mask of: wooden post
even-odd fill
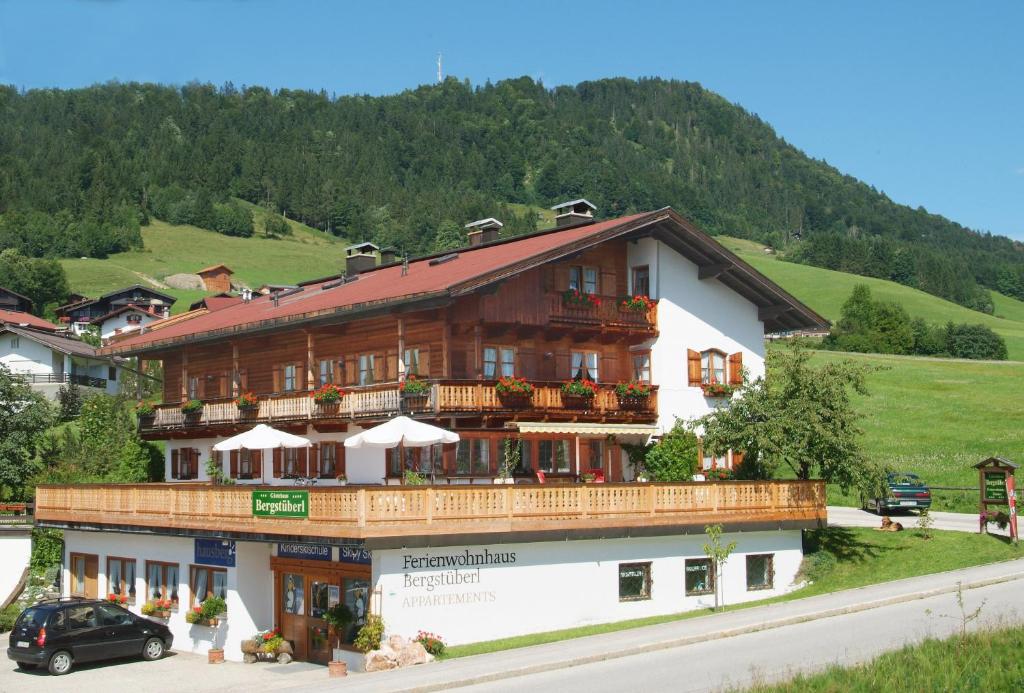
[[[183,402],[188,401],[189,397],[188,384],[188,371],[187,367],[188,363],[188,353],[187,349],[182,349],[181,381],[181,401]]]
[[[446,310],[445,315],[445,321],[442,330],[441,338],[442,346],[442,370],[441,374],[443,378],[451,378],[450,363],[450,340],[451,332],[450,315]]]
[[[237,342],[232,342],[232,395],[236,397],[241,394],[241,388],[239,362],[239,350]]]
[[[367,519],[366,496],[366,489],[359,489],[357,492],[357,525],[360,527],[365,527]]]
[[[480,324],[476,324],[474,327],[474,364],[476,376],[477,379],[483,379],[482,364],[482,337]]]
[[[312,331],[306,331],[307,341],[307,355],[306,359],[307,369],[307,390],[312,391],[316,389],[317,376],[314,370],[314,349],[315,341]]]
[[[406,375],[408,370],[408,364],[405,363],[405,332],[404,319],[400,317],[397,320],[398,354],[398,381],[402,382],[406,379]]]

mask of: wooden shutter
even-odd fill
[[[419,354],[419,365],[418,367],[419,375],[423,377],[430,377],[430,353],[428,348],[421,348]]]
[[[571,371],[571,356],[569,351],[557,351],[554,355],[554,366],[555,370],[553,379],[571,379],[575,375]]]
[[[619,360],[619,355],[617,349],[611,348],[599,354],[598,371],[599,381],[606,383],[613,383],[629,379],[623,377]]]
[[[283,368],[279,366],[275,366],[272,370],[273,380],[272,387],[273,385],[273,392],[278,393],[282,392],[283,386]]]
[[[281,478],[282,452],[281,448],[275,448],[273,451],[273,459],[272,466],[274,478]]]
[[[736,451],[732,451],[732,462],[731,466],[733,470],[737,469],[742,463],[744,458],[744,453]]]
[[[199,449],[195,448],[192,448],[187,451],[191,462],[190,467],[190,474],[189,479],[194,479],[198,478]]]
[[[339,357],[332,362],[333,378],[333,382],[338,385],[344,384],[345,371],[343,359]]]
[[[691,387],[701,385],[701,354],[693,350],[687,350],[688,360],[688,382]]]
[[[374,363],[373,370],[374,382],[377,383],[384,382],[386,373],[385,371],[386,365],[386,358],[384,353],[377,352],[379,353],[374,354]]]
[[[358,382],[358,357],[349,355],[345,359],[344,375],[345,377],[345,384],[350,385],[356,385]]]
[[[386,382],[394,382],[398,380],[398,356],[397,351],[391,350],[386,353],[386,358],[385,362],[386,366],[385,378]]]
[[[454,379],[468,379],[467,353],[464,349],[454,348],[451,352],[451,360],[450,364],[451,376]]]
[[[344,474],[346,473],[346,451],[343,442],[334,442],[335,450],[335,475]]]
[[[179,457],[180,453],[179,449],[171,449],[171,478],[176,480],[179,476]]]
[[[520,347],[516,349],[516,356],[515,375],[530,380],[536,379],[536,353],[532,347]]]
[[[742,385],[742,352],[737,352],[728,356],[728,379],[730,385]]]
[[[229,464],[229,472],[230,478],[238,478],[239,470],[239,451],[235,450],[231,450],[229,456],[230,461]]]
[[[253,478],[262,479],[262,450],[255,450],[250,452],[251,463]]]
[[[311,448],[308,449],[307,476],[318,478],[321,474],[320,443],[314,443]]]

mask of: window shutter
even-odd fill
[[[262,479],[262,450],[250,451],[252,470],[253,476],[258,479]]]
[[[196,448],[189,449],[190,457],[192,462],[190,466],[190,479],[198,479],[198,470],[200,451]]]
[[[333,382],[338,385],[344,384],[344,377],[345,373],[344,362],[342,358],[335,359],[332,364],[333,374]]]
[[[386,359],[384,353],[376,353],[374,357],[374,364],[373,368],[374,378],[374,382],[377,383],[384,382],[385,376]]]
[[[282,454],[281,448],[275,448],[273,451],[273,459],[272,466],[274,478],[280,478],[281,474]]]
[[[742,385],[742,352],[738,352],[728,356],[728,366],[729,370],[728,377],[730,385]]]
[[[230,375],[229,371],[223,371],[219,376],[219,397],[223,398],[228,396],[229,391]]]
[[[733,470],[737,469],[742,463],[744,458],[744,453],[735,451],[732,451],[732,462],[731,466]]]
[[[176,480],[179,476],[179,457],[180,453],[179,449],[171,449],[171,478]]]
[[[298,469],[299,474],[306,477],[313,476],[310,472],[310,460],[309,458],[310,448],[300,448],[297,455]]]
[[[688,380],[691,387],[701,385],[701,354],[693,350],[687,350],[688,360]]]
[[[276,394],[282,392],[283,386],[283,371],[281,367],[273,367],[273,390]]]
[[[342,442],[335,442],[335,474],[346,474],[346,450]]]
[[[571,371],[571,360],[569,351],[559,351],[554,354],[555,368],[555,379],[571,379],[574,375]]]
[[[235,450],[231,450],[229,456],[230,457],[229,470],[230,478],[238,478],[239,469],[239,451]]]
[[[598,372],[600,381],[606,383],[613,383],[629,379],[624,377],[620,367],[617,350],[612,349],[608,349],[604,352],[599,354]]]
[[[420,377],[430,377],[430,354],[429,350],[424,348],[420,350],[419,357],[419,364],[418,368]]]
[[[455,348],[451,352],[451,361],[450,365],[451,373],[451,377],[457,379],[464,379],[468,378],[468,374],[467,355],[466,350]]]

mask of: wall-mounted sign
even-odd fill
[[[344,562],[370,565],[372,561],[371,552],[367,549],[363,547],[341,546],[339,549],[339,561]]]
[[[984,500],[987,502],[1006,503],[1008,499],[1006,489],[1006,474],[1002,472],[984,472]]]
[[[215,539],[195,538],[194,543],[194,562],[198,564],[228,567],[236,567],[236,545],[234,541]]]
[[[276,491],[261,490],[252,492],[252,511],[254,516],[265,517],[308,518],[309,512],[309,492],[292,490],[284,491]]]
[[[278,557],[311,560],[332,561],[332,551],[330,545],[296,543],[278,543],[277,554]]]

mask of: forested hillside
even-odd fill
[[[511,234],[532,230],[538,222],[531,208],[583,195],[596,204],[602,217],[672,205],[711,233],[726,233],[771,244],[795,260],[898,281],[971,307],[991,311],[990,296],[978,284],[1024,298],[1024,247],[1006,238],[976,233],[939,216],[893,203],[883,194],[790,146],[759,118],[692,82],[611,79],[549,89],[527,77],[473,88],[454,79],[385,97],[349,96],[334,98],[324,93],[195,85],[110,84],[71,91],[0,88],[0,247],[14,247],[29,256],[99,257],[141,246],[139,226],[152,216],[240,235],[251,233],[245,212],[229,199],[233,196],[349,239],[370,239],[414,253],[462,243],[461,223],[497,215]]]

